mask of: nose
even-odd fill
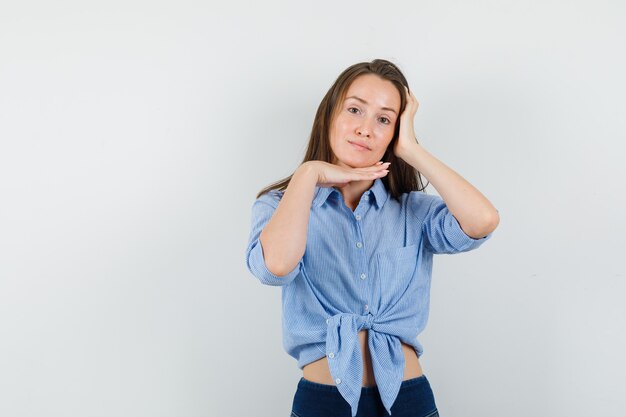
[[[357,128],[356,131],[359,136],[361,136],[370,137],[371,133],[370,123],[368,120],[364,120]]]

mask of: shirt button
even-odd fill
[[[330,319],[326,319],[326,323],[329,324],[330,323]]]
[[[330,354],[329,352],[329,357],[332,358],[334,358],[334,354],[332,351]]]
[[[356,215],[356,220],[360,220],[361,218],[361,216],[360,215]]]
[[[339,378],[338,378],[335,380],[336,384],[340,384],[341,383],[341,379]]]
[[[366,277],[366,274],[364,273],[363,272],[360,276],[360,277],[363,281]]]
[[[367,309],[368,311],[368,307],[369,308],[367,304],[366,303],[364,307],[366,311]]]
[[[356,245],[359,249],[360,248],[362,247],[362,243],[361,242],[357,242]]]

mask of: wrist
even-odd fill
[[[319,177],[318,171],[316,163],[318,161],[306,161],[299,166],[296,170],[293,176],[297,176],[300,178],[305,178],[317,185]]]

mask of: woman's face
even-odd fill
[[[346,167],[363,167],[370,166],[381,160],[393,136],[401,102],[400,94],[392,82],[385,80],[374,74],[366,74],[360,76],[353,81],[348,90],[343,103],[337,103],[337,113],[330,127],[330,145],[335,157],[333,163]]]

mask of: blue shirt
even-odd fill
[[[426,327],[429,310],[429,299],[433,254],[450,254],[469,251],[478,247],[491,237],[491,233],[477,240],[464,233],[455,217],[451,214],[441,197],[417,191],[402,194],[399,201],[392,199],[380,177],[362,196],[354,212],[346,205],[340,192],[333,187],[316,187],[310,212],[305,253],[293,270],[284,276],[276,276],[267,269],[259,236],[276,209],[284,192],[274,190],[259,197],[252,205],[251,230],[245,256],[248,269],[262,284],[282,287],[282,316],[283,346],[287,353],[297,360],[300,368],[327,355],[330,372],[340,393],[351,406],[352,416],[356,415],[362,386],[363,364],[357,332],[368,328],[368,342],[375,380],[385,407],[389,415],[404,376],[404,357],[400,342],[413,346],[419,358],[424,351],[416,336]]]

